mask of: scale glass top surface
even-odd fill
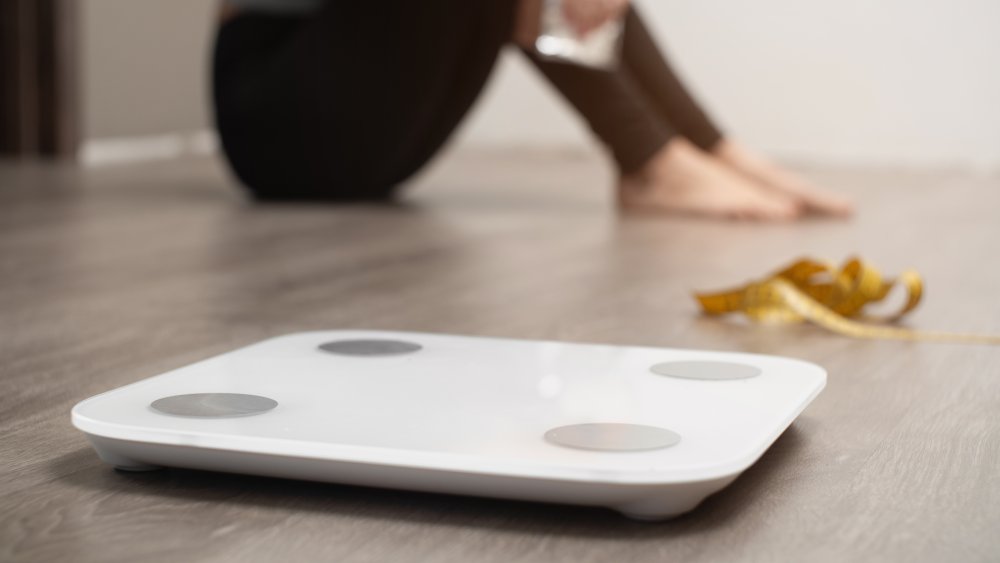
[[[116,439],[277,455],[560,479],[624,482],[680,482],[736,473],[750,466],[825,385],[826,373],[814,364],[787,358],[749,354],[377,331],[321,331],[280,336],[93,397],[74,407],[74,424],[87,433]],[[666,430],[680,439],[658,443],[654,432],[650,448],[596,449],[572,446],[580,432],[560,435],[558,429],[590,424],[643,426]],[[163,400],[188,394],[236,394],[253,396],[260,413],[219,417],[185,415],[184,404]],[[615,434],[601,430],[598,437],[613,442]],[[630,434],[641,447],[644,437]]]

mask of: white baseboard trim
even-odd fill
[[[178,158],[184,156],[213,154],[217,150],[218,140],[214,131],[208,130],[145,136],[90,139],[82,143],[77,158],[80,163],[88,167],[94,167]]]
[[[95,167],[172,159],[186,156],[209,155],[218,152],[219,141],[213,129],[144,136],[89,139],[83,143],[78,153],[78,161],[86,167]],[[969,156],[959,159],[950,159],[945,156],[918,158],[916,154],[903,157],[898,155],[878,157],[873,155],[820,153],[778,147],[765,153],[780,161],[808,165],[858,167],[904,167],[914,169],[959,169],[979,173],[1000,174],[1000,154],[990,158]],[[487,141],[467,139],[453,145],[453,150],[480,152],[510,151],[543,154],[582,155],[593,156],[600,153],[595,143],[580,139],[573,142],[526,142],[522,140]]]

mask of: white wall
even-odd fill
[[[82,70],[83,131],[86,138],[129,137],[202,129],[208,126],[207,98],[205,61],[210,47],[210,35],[215,13],[215,2],[204,0],[73,0],[79,2],[81,48],[79,53]]]
[[[1000,166],[1000,0],[751,0],[637,0],[679,69],[728,131],[758,147],[779,156],[822,162]],[[576,118],[552,96],[516,53],[508,53],[488,93],[462,135],[462,142],[479,144],[560,146],[579,145],[588,137]]]

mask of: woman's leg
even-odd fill
[[[492,71],[498,52],[511,36],[514,0],[384,0],[377,2],[329,0],[320,12],[305,19],[290,37],[265,58],[251,60],[243,65],[265,69],[221,85],[223,106],[248,88],[261,87],[270,93],[241,112],[248,121],[275,122],[273,127],[238,126],[237,112],[220,107],[228,125],[244,136],[230,144],[254,145],[257,159],[267,161],[271,149],[282,154],[288,145],[298,150],[302,170],[292,175],[294,182],[282,182],[276,173],[256,185],[251,173],[241,175],[258,197],[268,199],[378,199],[391,196],[395,187],[415,172],[438,151],[474,102]],[[255,165],[237,161],[247,154],[229,154],[236,171]],[[224,128],[220,125],[224,147],[228,150]],[[228,26],[246,16],[237,16]]]
[[[643,93],[628,72],[622,68],[608,71],[592,69],[565,63],[550,61],[529,50],[522,50],[534,65],[569,103],[577,110],[597,136],[607,145],[622,174],[637,173],[677,132],[664,119],[659,119]]]
[[[612,71],[598,70],[544,59],[525,49],[527,56],[542,73],[579,112],[599,138],[609,147],[621,174],[618,189],[619,201],[623,208],[640,211],[692,214],[715,217],[751,218],[769,220],[791,219],[797,215],[797,206],[786,198],[766,192],[746,179],[720,165],[680,135],[652,104],[649,98],[624,65]]]
[[[223,153],[241,184],[258,198],[296,198],[306,194],[312,181],[307,172],[305,138],[300,127],[296,93],[288,86],[295,82],[294,72],[288,62],[290,44],[305,20],[301,17],[285,17],[243,14],[229,18],[220,27],[216,37],[212,66],[214,120]]]
[[[673,126],[687,139],[704,151],[711,151],[722,138],[722,134],[698,102],[693,97],[669,64],[634,6],[626,12],[624,33],[622,43],[622,64],[640,87],[659,116]]]
[[[725,138],[701,106],[697,102],[671,67],[635,7],[631,7],[626,15],[622,52],[623,63],[647,96],[651,106],[681,134],[702,150],[710,154],[731,169],[764,187],[797,200],[804,208],[824,214],[847,215],[852,211],[852,204],[846,198],[818,189],[802,178],[773,163],[732,139]]]

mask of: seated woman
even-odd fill
[[[620,173],[616,188],[622,209],[728,218],[791,220],[809,212],[830,215],[849,215],[851,202],[818,189],[722,134],[692,97],[667,62],[635,8],[625,0],[563,0],[566,18],[583,34],[616,17],[625,17],[621,63],[612,72],[545,60],[526,48],[534,42],[539,0],[384,0],[376,2],[341,0],[224,0],[214,57],[214,106],[222,147],[235,174],[258,200],[384,200],[437,153],[479,96],[504,45],[515,41],[530,61],[578,111],[609,150]]]

